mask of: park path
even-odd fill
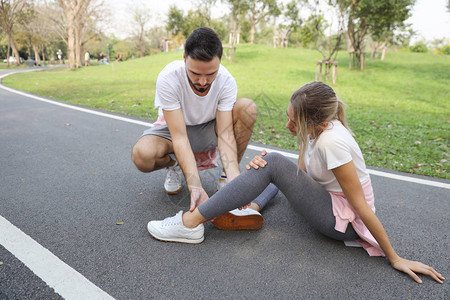
[[[304,219],[292,213],[286,200],[281,193],[264,209],[265,225],[261,230],[253,232],[224,232],[206,224],[205,242],[197,246],[157,242],[148,235],[145,224],[150,220],[168,216],[188,208],[189,201],[186,189],[178,196],[168,196],[163,192],[164,171],[142,174],[136,170],[130,159],[130,149],[149,122],[64,104],[60,102],[15,92],[0,85],[0,233],[0,298],[85,298],[81,292],[88,290],[92,298],[140,299],[157,298],[231,298],[290,299],[367,298],[372,299],[403,298],[449,299],[449,282],[440,285],[427,278],[421,286],[391,268],[385,258],[368,257],[363,249],[345,247],[342,243],[327,239],[313,230]],[[399,254],[431,265],[448,277],[449,227],[450,198],[448,181],[382,170],[381,176],[371,173],[376,199],[377,212]],[[6,249],[24,240],[29,242],[27,248],[36,261],[19,260],[20,253]],[[208,194],[213,194],[218,170],[201,172]],[[59,262],[51,268],[40,266],[38,262],[53,256],[71,270],[63,273]],[[260,145],[251,145],[245,154],[241,168],[258,152]],[[60,271],[57,281],[38,268]],[[390,178],[386,174],[420,180],[414,182]],[[429,181],[437,182],[439,186],[429,185]],[[293,153],[282,149],[274,149],[286,153]]]

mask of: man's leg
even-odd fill
[[[240,162],[246,149],[252,134],[254,125],[256,121],[257,115],[257,108],[255,104],[251,99],[245,98],[239,98],[236,102],[232,111],[233,115],[233,126],[237,147],[237,157],[239,162]]]
[[[143,172],[150,172],[174,165],[175,161],[172,160],[168,154],[173,152],[173,146],[171,141],[165,138],[159,136],[153,135],[144,135],[137,141],[132,150],[132,159],[134,163],[139,170]]]

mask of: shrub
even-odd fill
[[[428,48],[427,47],[423,42],[420,42],[414,45],[409,47],[410,51],[413,52],[422,53],[426,53],[428,52]]]
[[[439,48],[439,53],[442,54],[446,55],[450,55],[450,44],[443,46]]]

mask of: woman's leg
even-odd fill
[[[276,196],[279,190],[274,184],[270,183],[256,199],[252,200],[252,203],[256,204],[258,207],[258,211],[262,210],[268,202]]]
[[[350,225],[345,233],[338,232],[334,229],[335,223],[335,218],[333,214],[332,207],[331,196],[315,181],[302,170],[298,170],[297,165],[288,159],[281,155],[276,153],[270,153],[263,158],[268,162],[266,166],[257,170],[253,169],[244,172],[198,207],[200,214],[207,220],[211,219],[226,212],[249,203],[259,195],[271,182],[279,188],[289,201],[294,210],[310,222],[314,228],[325,235],[338,240],[351,240],[357,238],[356,233]]]

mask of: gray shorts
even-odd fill
[[[198,125],[187,125],[186,128],[188,137],[193,153],[197,153],[216,148],[218,144],[217,136],[215,130],[215,118],[214,120]],[[148,129],[143,132],[142,136],[149,135],[154,135],[162,137],[172,141],[171,135],[167,125],[160,125],[162,126],[153,127]]]

